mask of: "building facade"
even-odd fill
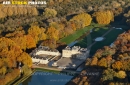
[[[66,48],[62,50],[62,57],[70,58],[71,57],[75,57],[81,59],[86,59],[86,58],[89,54],[89,50],[86,49],[88,48],[82,48],[78,46],[75,46],[71,48],[67,46]]]

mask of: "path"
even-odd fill
[[[109,30],[104,34],[100,37],[103,37],[109,33],[109,32],[113,30],[113,28],[109,28],[111,29]],[[96,41],[94,42],[87,47],[88,49],[92,49],[90,48],[98,41]]]
[[[48,70],[59,71],[67,72],[73,75],[75,74],[79,74],[80,72],[81,71],[76,71],[70,70],[60,69],[52,67],[43,67],[35,65],[34,64],[32,68],[39,68]]]

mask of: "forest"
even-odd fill
[[[17,63],[20,62],[24,63],[23,70],[25,75],[27,70],[27,69],[31,68],[32,64],[32,61],[30,56],[27,50],[32,49],[34,49],[39,45],[49,46],[50,48],[54,49],[61,45],[67,43],[60,42],[60,38],[61,39],[73,33],[78,30],[91,25],[91,23],[105,24],[106,25],[119,21],[121,22],[120,24],[130,25],[130,4],[128,0],[117,0],[113,1],[109,0],[81,0],[83,1],[77,0],[49,0],[47,5],[48,6],[44,8],[28,7],[5,7],[4,5],[0,4],[0,83],[4,85],[15,78],[20,75],[20,71],[19,71]],[[101,81],[105,84],[104,85],[110,81],[112,81],[108,83],[118,83],[114,81],[115,77],[116,77],[117,82],[119,78],[123,79],[127,79],[126,77],[127,71],[129,71],[130,69],[128,65],[129,63],[129,43],[130,37],[129,35],[130,31],[120,35],[118,39],[115,41],[114,46],[113,48],[108,47],[104,47],[104,48],[97,51],[94,55],[90,63],[88,65],[86,62],[86,67],[88,66],[101,67],[105,70],[103,70],[103,76],[101,77]],[[81,80],[81,83],[78,85],[88,85],[89,83],[90,82],[86,81]],[[15,74],[15,76],[11,76]],[[87,82],[86,84],[83,82]],[[90,60],[85,60],[88,61]]]

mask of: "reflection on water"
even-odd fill
[[[53,84],[58,85],[64,85],[69,81],[70,81],[73,76],[67,75],[64,73],[56,73],[46,72],[38,71],[36,72],[26,80],[20,84],[18,85],[55,85]]]

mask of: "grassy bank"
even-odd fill
[[[94,23],[91,23],[91,25],[83,28],[84,29],[80,29],[76,31],[72,34],[67,36],[68,37],[65,37],[58,41],[63,42],[65,42],[67,45],[79,38],[79,37],[83,35],[87,32],[88,32],[92,29],[94,28],[98,28],[101,27],[101,28],[105,26],[105,25],[98,24]]]
[[[90,31],[93,27],[94,26],[89,26],[87,27],[86,27],[82,29],[77,30],[76,32],[68,36],[61,39],[60,42],[66,42],[64,43],[69,44],[77,39],[84,34],[86,34],[84,33]]]
[[[91,48],[90,54],[93,55],[96,51],[97,50],[105,46],[109,46],[111,43],[115,41],[119,34],[123,33],[124,31],[123,30],[113,29],[113,30],[108,33],[108,34],[104,36],[105,38],[105,40],[98,42],[95,43],[97,44],[94,44]]]
[[[107,27],[96,27],[98,28],[94,28],[92,33],[91,33],[86,37],[82,39],[77,43],[75,45],[83,47],[86,47],[93,43],[95,38],[98,37],[100,37],[109,30],[111,30]]]

